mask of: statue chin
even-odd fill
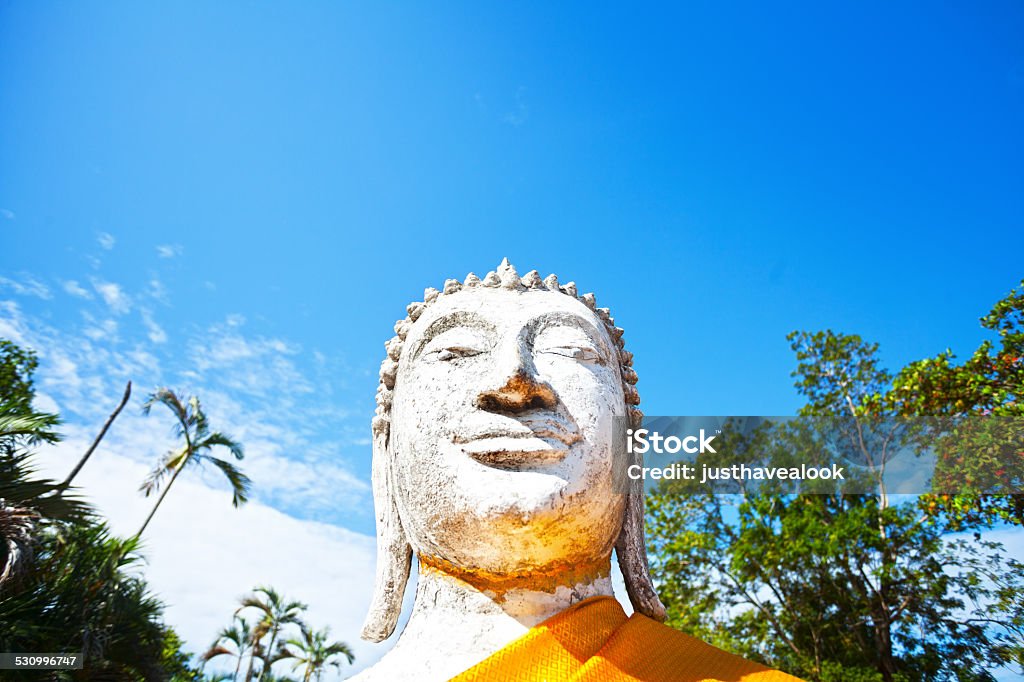
[[[449,487],[443,500],[413,493],[402,496],[399,511],[411,545],[418,554],[435,557],[465,568],[496,573],[519,573],[572,562],[588,562],[601,558],[607,559],[621,527],[625,496],[608,489],[602,493],[597,486],[573,490],[560,476],[542,474],[502,472],[505,476],[480,480],[480,486],[468,490],[461,485],[456,489]]]

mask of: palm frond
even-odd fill
[[[251,486],[251,480],[239,469],[228,461],[213,457],[208,456],[203,459],[208,461],[221,470],[231,485],[233,494],[232,501],[233,506],[238,507],[247,502],[249,498],[249,493]]]
[[[254,590],[255,593],[260,593],[267,597],[268,602],[271,604],[278,604],[282,599],[280,594],[274,587],[267,585],[259,585]]]
[[[148,475],[139,489],[147,497],[159,491],[165,478],[173,474],[179,467],[184,466],[187,462],[189,451],[183,447],[180,449],[171,451],[164,455],[160,462]]]
[[[224,655],[236,656],[236,653],[222,646],[217,645],[212,647],[202,654],[200,656],[200,660],[204,663],[216,657]]]
[[[29,445],[36,445],[42,442],[53,443],[59,440],[60,436],[53,430],[60,422],[59,417],[54,414],[34,412],[18,412],[8,409],[0,409],[0,439],[9,439],[22,438]]]
[[[350,665],[354,660],[354,655],[350,647],[346,644],[340,641],[336,641],[325,648],[325,660],[338,655],[344,656]]]
[[[235,616],[242,610],[246,608],[255,608],[265,612],[269,611],[269,608],[265,603],[254,596],[248,596],[242,598],[240,601],[241,606],[235,612]]]
[[[330,665],[340,670],[340,663],[332,659],[342,656],[346,658],[350,665],[354,660],[354,656],[348,645],[340,641],[328,642],[330,631],[329,626],[319,630],[313,630],[305,625],[301,625],[301,639],[293,638],[286,640],[286,644],[295,647],[298,651],[291,656],[297,661],[292,665],[294,670],[305,663],[308,672],[316,673],[317,677],[326,665]]]
[[[248,645],[250,634],[250,629],[246,619],[235,616],[236,624],[222,629],[218,634],[217,643],[228,641],[234,644],[240,649]]]
[[[272,656],[267,660],[267,664],[271,666],[278,662],[278,661],[292,659],[296,658],[296,655],[289,651],[283,643],[278,643],[276,650]]]
[[[205,438],[196,442],[195,446],[197,450],[204,449],[208,449],[214,446],[222,446],[227,448],[236,459],[240,460],[244,459],[244,449],[243,445],[224,433],[220,432],[215,432],[207,435]]]
[[[210,432],[209,424],[198,397],[190,396],[185,401],[175,392],[167,388],[159,388],[147,398],[143,409],[148,415],[153,405],[160,403],[168,407],[176,416],[178,433],[185,441],[181,448],[164,457],[143,483],[140,489],[147,496],[159,490],[165,478],[171,473],[176,478],[178,472],[191,461],[200,462],[208,461],[221,470],[231,485],[233,506],[238,507],[248,501],[252,481],[238,468],[230,462],[208,454],[211,449],[217,446],[226,447],[235,459],[241,460],[244,456],[243,446],[229,436],[221,432]],[[156,509],[155,507],[138,533],[142,533]],[[157,501],[157,508],[163,497]]]
[[[91,510],[88,505],[58,482],[43,478],[37,478],[37,472],[32,463],[34,456],[31,452],[0,452],[0,500],[5,500],[9,506],[27,507],[37,512],[43,519],[66,520],[81,520],[88,516]]]
[[[190,425],[194,427],[197,435],[201,438],[209,432],[208,420],[205,413],[202,409],[198,396],[191,396],[188,401],[189,419]]]
[[[143,405],[143,414],[149,415],[152,406],[159,403],[165,405],[174,415],[177,421],[175,431],[178,437],[184,437],[188,430],[189,426],[189,418],[187,410],[176,393],[167,387],[162,387],[151,393]]]

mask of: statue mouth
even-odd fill
[[[481,438],[462,445],[462,451],[479,463],[496,468],[517,471],[559,462],[567,455],[568,450],[565,446],[553,447],[549,440],[535,437],[495,437],[491,438]]]
[[[571,445],[583,439],[578,431],[571,431],[557,419],[534,419],[522,418],[510,423],[492,425],[454,436],[453,440],[470,457],[480,463],[495,468],[516,471],[556,463],[565,458]]]

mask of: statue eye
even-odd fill
[[[595,348],[584,346],[567,345],[565,346],[553,346],[540,349],[536,352],[543,354],[548,354],[560,356],[583,362],[594,363],[601,363],[602,358]]]
[[[437,360],[442,361],[450,361],[456,359],[470,357],[477,355],[484,351],[475,348],[456,346],[452,346],[437,350],[434,354]]]

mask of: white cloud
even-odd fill
[[[298,354],[298,348],[281,339],[260,337],[247,337],[236,331],[244,318],[229,316],[226,325],[214,325],[203,338],[193,340],[190,349],[195,367],[203,374],[215,369],[226,387],[252,395],[266,395],[271,392],[277,392],[285,385],[290,393],[311,393],[313,389],[309,381],[298,369],[290,357]]]
[[[131,302],[130,298],[118,284],[94,279],[92,282],[93,287],[114,313],[119,314],[127,313],[131,307]]]
[[[6,301],[0,300],[0,337],[5,338],[19,345],[24,345],[29,332],[20,309],[14,301]]]
[[[65,292],[73,296],[84,299],[90,300],[94,297],[88,290],[83,287],[75,280],[67,280],[62,283]]]
[[[282,338],[243,335],[244,317],[230,314],[226,322],[192,333],[183,348],[166,344],[169,336],[151,308],[139,305],[137,318],[82,312],[82,325],[58,331],[35,319],[25,318],[10,301],[0,313],[0,329],[15,341],[37,350],[41,358],[37,384],[63,406],[69,423],[104,419],[128,379],[140,387],[170,386],[185,395],[199,394],[215,427],[236,437],[247,446],[246,471],[259,483],[255,494],[260,501],[304,518],[367,525],[372,523],[369,482],[355,473],[354,463],[369,455],[364,415],[352,422],[351,400],[335,398],[341,390],[337,377],[347,374],[343,363],[322,354],[319,361],[300,353],[300,347]],[[124,309],[131,297],[116,285],[98,281],[93,284],[114,312]],[[162,371],[166,353],[173,353],[169,364],[178,370],[170,375]]]
[[[151,312],[147,309],[143,309],[141,312],[143,322],[147,330],[148,337],[153,343],[160,344],[167,342],[167,334],[161,326],[155,322]]]
[[[167,290],[163,283],[158,278],[154,277],[149,280],[147,292],[151,298],[161,303],[169,304],[169,298]]]
[[[114,247],[116,240],[114,236],[107,232],[100,232],[97,236],[97,241],[103,250],[110,250]]]
[[[292,500],[291,504],[281,503],[287,509],[299,502],[307,515],[329,511],[340,506],[351,508],[370,498],[370,488],[369,483],[355,476],[345,468],[327,461],[311,462],[287,458],[266,448],[266,444],[246,439],[247,450],[250,454],[246,459],[246,471],[261,488],[261,494],[276,500]]]
[[[271,583],[289,596],[310,602],[309,622],[332,627],[333,635],[355,647],[358,668],[373,662],[391,645],[368,645],[357,637],[372,586],[373,538],[331,522],[371,532],[373,517],[368,475],[357,475],[351,463],[369,455],[369,446],[352,446],[350,432],[365,433],[372,400],[367,396],[367,413],[352,421],[347,406],[354,402],[335,393],[346,371],[339,359],[326,354],[318,363],[285,338],[244,334],[245,317],[233,314],[218,326],[181,332],[187,344],[165,344],[153,310],[142,304],[152,293],[127,291],[115,283],[90,279],[98,299],[78,318],[65,318],[58,329],[43,318],[26,315],[14,301],[0,301],[0,335],[39,352],[37,382],[40,404],[61,410],[67,440],[39,460],[56,478],[65,475],[118,401],[126,381],[133,380],[137,392],[77,480],[121,535],[135,532],[151,505],[136,492],[147,470],[172,443],[170,415],[160,410],[145,418],[139,411],[147,387],[170,385],[188,395],[199,394],[214,427],[236,437],[247,449],[242,468],[254,481],[253,500],[240,510],[233,510],[223,477],[215,468],[197,469],[180,478],[146,534],[146,578],[168,604],[166,620],[182,634],[191,652],[203,651],[221,627],[228,625],[238,597],[260,583]],[[72,279],[61,284],[70,295],[94,295]],[[140,316],[116,316],[135,307]]]
[[[95,341],[117,341],[118,323],[112,319],[107,319],[86,328],[83,333],[89,338]]]
[[[376,661],[390,645],[371,645],[357,637],[372,592],[375,544],[371,537],[326,524],[299,520],[254,501],[236,510],[231,506],[229,492],[206,485],[202,480],[185,472],[178,480],[143,535],[144,572],[150,587],[166,603],[165,620],[173,625],[194,654],[210,645],[218,630],[228,625],[240,598],[258,585],[271,585],[289,597],[309,604],[305,617],[313,627],[330,626],[333,636],[351,645],[356,656],[356,666],[343,668],[343,677]],[[74,484],[98,507],[116,534],[127,536],[137,531],[155,501],[136,492],[149,467],[122,453],[130,447],[151,448],[152,437],[131,427],[127,438],[103,444],[85,466]],[[81,429],[66,441],[39,456],[49,476],[60,479],[72,468],[89,441],[90,434]],[[290,667],[282,663],[281,673]]]
[[[23,273],[18,280],[0,276],[0,287],[11,289],[15,294],[23,296],[31,296],[46,300],[52,298],[52,294],[47,286],[32,276]]]
[[[157,253],[160,258],[173,258],[179,256],[183,253],[183,247],[179,244],[166,244],[156,246]]]

